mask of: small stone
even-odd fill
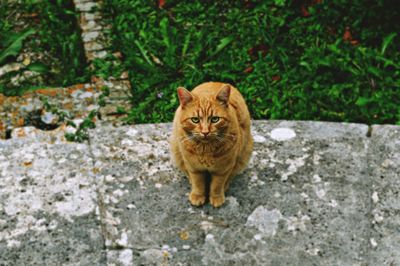
[[[94,13],[85,13],[81,14],[81,15],[85,21],[87,21],[96,20],[100,18],[100,14],[96,12]]]
[[[133,209],[137,207],[133,204],[128,204],[127,207],[129,209]]]
[[[271,235],[272,236],[276,234],[276,230],[278,229],[278,222],[282,219],[282,215],[279,210],[274,209],[270,211],[271,210],[269,210],[263,206],[258,206],[252,213],[248,218],[246,223],[245,226],[254,227],[256,227],[258,230],[267,235]]]
[[[120,239],[116,241],[118,245],[123,246],[127,246],[128,244],[128,236],[126,232],[123,232],[121,235]]]
[[[105,49],[105,47],[102,43],[94,41],[92,41],[84,43],[85,50],[88,51],[97,51]]]
[[[87,54],[86,55],[89,61],[93,61],[93,60],[98,58],[101,59],[106,57],[108,53],[106,52],[108,51],[87,51]]]
[[[326,193],[326,191],[322,189],[316,189],[315,194],[316,192],[316,194],[319,199],[323,199],[325,197]]]
[[[45,123],[45,124],[49,124],[53,125],[57,123],[58,121],[58,116],[50,112],[44,112],[41,116],[41,121]]]
[[[79,98],[82,99],[92,98],[94,95],[92,92],[86,91],[88,92],[84,92],[79,95]]]
[[[7,247],[10,248],[15,248],[20,246],[21,244],[21,242],[17,240],[13,239],[11,239],[7,241]]]
[[[127,130],[125,134],[131,137],[133,137],[137,135],[138,133],[138,131],[137,130],[133,128],[129,128],[128,131]]]
[[[212,234],[207,234],[205,238],[206,241],[210,241],[214,240],[214,235]]]
[[[0,77],[10,72],[18,71],[23,68],[24,68],[24,65],[20,63],[12,63],[10,64],[5,65],[1,67],[0,68]]]
[[[259,143],[261,143],[266,142],[266,138],[264,136],[258,135],[254,135],[253,138],[254,142]]]
[[[124,193],[122,190],[118,189],[114,191],[113,194],[114,196],[121,197],[125,194]]]
[[[314,183],[318,183],[321,182],[321,177],[320,179],[319,175],[315,174],[314,176],[313,174],[313,181]]]
[[[375,204],[379,201],[379,197],[377,192],[375,192],[377,191],[373,192],[372,197],[372,199]]]
[[[290,217],[287,219],[286,219],[288,231],[293,231],[294,233],[295,234],[297,230],[299,230],[303,233],[306,229],[306,222],[308,222],[311,220],[309,216],[308,215],[304,215],[300,218],[296,217]]]
[[[72,122],[77,126],[75,127],[79,127],[79,125],[83,123],[84,120],[80,118],[76,118],[78,119],[73,119]]]
[[[100,107],[96,105],[91,104],[93,105],[91,105],[87,106],[86,110],[90,112],[91,111],[96,110]]]
[[[128,71],[126,71],[122,72],[122,74],[120,76],[121,79],[128,79],[129,77]]]
[[[306,250],[308,254],[312,255],[313,256],[317,256],[320,252],[321,251],[317,248],[313,248],[315,249]]]
[[[213,228],[214,226],[211,222],[207,221],[202,221],[200,224],[200,228],[205,231],[207,231]]]
[[[77,128],[71,126],[67,126],[65,129],[65,133],[71,134],[75,134],[77,130]]]
[[[270,134],[272,139],[274,139],[278,141],[284,141],[289,140],[297,136],[294,130],[289,128],[277,128],[273,130],[272,130]]]
[[[93,10],[94,10],[95,7],[97,7],[97,3],[95,2],[88,2],[86,3],[77,3],[75,7],[76,7],[76,9],[80,12],[89,12]]]
[[[184,245],[181,247],[185,250],[190,250],[191,246],[189,245]]]
[[[372,247],[376,247],[378,245],[375,239],[373,238],[371,238],[370,241]]]
[[[132,140],[128,139],[124,139],[121,141],[121,145],[126,146],[133,146],[134,144],[134,142]]]
[[[95,40],[100,36],[100,32],[98,31],[90,31],[92,32],[87,32],[82,34],[82,38],[84,43],[90,42]]]
[[[97,24],[94,20],[90,20],[86,22],[81,24],[82,28],[83,31],[87,31],[100,30],[102,29],[101,25]]]
[[[105,181],[108,183],[112,183],[115,179],[113,176],[109,175],[108,174],[105,178]]]
[[[300,195],[304,198],[307,199],[310,197],[305,193],[303,191]]]
[[[388,159],[386,159],[381,165],[382,167],[387,168],[394,163],[390,160]]]
[[[124,249],[119,255],[118,259],[121,264],[125,266],[132,265],[133,261],[133,253],[131,249]]]
[[[31,112],[35,109],[37,109],[37,105],[35,108],[35,105],[31,104],[26,104],[28,105],[24,105],[20,107],[20,110],[23,112]]]
[[[384,219],[384,217],[378,213],[375,213],[374,216],[374,221],[378,223],[382,222]]]
[[[0,219],[0,228],[7,224],[7,221],[2,219]]]
[[[260,234],[256,234],[256,236],[255,234],[253,238],[258,241],[262,239],[262,235]]]
[[[338,204],[336,200],[332,199],[329,204],[329,206],[333,207],[334,208],[338,206]]]

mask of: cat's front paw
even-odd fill
[[[209,201],[210,199],[210,204],[214,207],[216,208],[222,206],[224,204],[225,200],[225,196],[223,195],[220,195],[216,196],[210,196]]]
[[[204,204],[205,203],[205,199],[206,199],[205,195],[199,195],[192,192],[191,192],[189,196],[189,201],[190,201],[192,205],[196,206],[200,206]]]

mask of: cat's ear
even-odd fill
[[[181,105],[183,107],[193,100],[193,96],[192,95],[189,91],[182,87],[179,87],[177,90],[178,97]]]
[[[217,100],[220,101],[221,104],[225,106],[228,106],[229,98],[231,90],[231,88],[229,84],[224,84],[219,91],[216,97]]]

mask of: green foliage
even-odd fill
[[[68,141],[77,142],[83,142],[89,140],[89,129],[91,129],[95,128],[95,119],[100,115],[99,110],[100,109],[95,109],[90,112],[87,117],[84,118],[83,122],[78,125],[76,125],[68,116],[67,119],[67,125],[71,126],[77,129],[75,133],[65,133],[65,137]],[[98,100],[98,105],[101,107],[105,106],[106,102],[106,98],[108,97],[110,93],[108,88],[104,87],[103,89],[102,87],[102,92]],[[62,115],[62,111],[56,110],[55,110],[51,112],[58,114],[60,118],[60,111]],[[64,119],[66,116],[61,117]]]
[[[65,111],[60,109],[56,106],[51,104],[48,102],[48,98],[43,96],[40,99],[43,104],[45,110],[54,114],[57,115],[59,122],[62,122],[71,120],[72,118],[69,113]]]
[[[76,132],[74,133],[65,133],[65,137],[68,141],[75,142],[83,142],[89,139],[89,135],[88,130],[91,129],[95,128],[95,124],[94,120],[96,116],[98,113],[98,111],[94,110],[89,113],[89,115],[83,120],[84,121],[78,125],[80,126],[78,126],[74,123],[72,121],[68,121],[68,123],[67,124],[76,128],[77,128]]]
[[[36,32],[32,29],[29,29],[22,32],[16,33],[12,32],[8,32],[8,34],[4,34],[4,36],[2,39],[0,46],[2,49],[0,52],[0,64],[2,64],[4,60],[8,57],[13,56],[17,56],[19,53],[22,47],[22,42],[29,36]]]
[[[89,79],[89,73],[85,59],[79,30],[77,23],[77,15],[71,10],[75,10],[71,1],[58,1],[24,1],[24,3],[13,2],[6,6],[0,10],[0,66],[9,63],[13,63],[23,50],[34,55],[32,61],[29,59],[19,70],[10,72],[0,77],[0,92],[9,95],[19,95],[25,91],[52,86],[65,86],[83,82]],[[20,85],[13,85],[10,81],[20,75],[25,71],[33,71],[39,73],[42,78],[21,80]],[[19,21],[15,21],[15,17],[19,17]]]
[[[109,54],[104,58],[98,58],[94,59],[92,63],[94,71],[93,69],[92,73],[93,75],[106,79],[110,77],[114,77],[115,78],[119,77],[122,73],[123,71],[123,67],[115,57],[115,56]]]
[[[116,50],[123,53],[125,67],[130,70],[133,109],[129,113],[129,121],[134,122],[150,122],[171,121],[177,105],[176,88],[183,85],[189,89],[205,81],[219,81],[231,83],[240,89],[246,100],[254,119],[303,119],[373,123],[400,123],[400,38],[396,33],[400,31],[399,14],[396,10],[396,2],[387,0],[347,1],[342,0],[328,1],[277,0],[273,1],[188,1],[168,0],[161,10],[153,1],[122,0],[118,1],[106,0],[105,12],[109,12],[110,21],[113,25],[113,42]]]
[[[87,81],[89,78],[89,71],[88,71],[79,27],[77,23],[78,19],[78,15],[75,11],[72,1],[52,0],[54,1],[39,1],[37,5],[32,8],[38,8],[38,12],[42,13],[41,28],[39,32],[39,37],[42,43],[38,49],[47,50],[58,56],[59,61],[57,65],[57,69],[58,73],[54,73],[54,85],[62,86],[66,86]]]
[[[84,119],[78,126],[73,120],[74,117],[71,116],[68,111],[63,110],[58,107],[54,105],[49,103],[47,97],[41,97],[40,99],[42,102],[45,110],[54,114],[57,115],[59,123],[65,123],[69,126],[73,127],[77,130],[73,133],[65,133],[65,137],[68,141],[77,142],[83,142],[89,140],[89,129],[95,128],[95,123],[96,117],[100,116],[99,109],[92,110]],[[110,93],[108,88],[104,87],[100,96],[99,95],[98,104],[101,108],[106,104],[106,99]],[[124,111],[118,110],[119,113]]]

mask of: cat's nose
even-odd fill
[[[208,132],[202,132],[203,136],[206,137],[208,137],[206,136],[210,133]]]

